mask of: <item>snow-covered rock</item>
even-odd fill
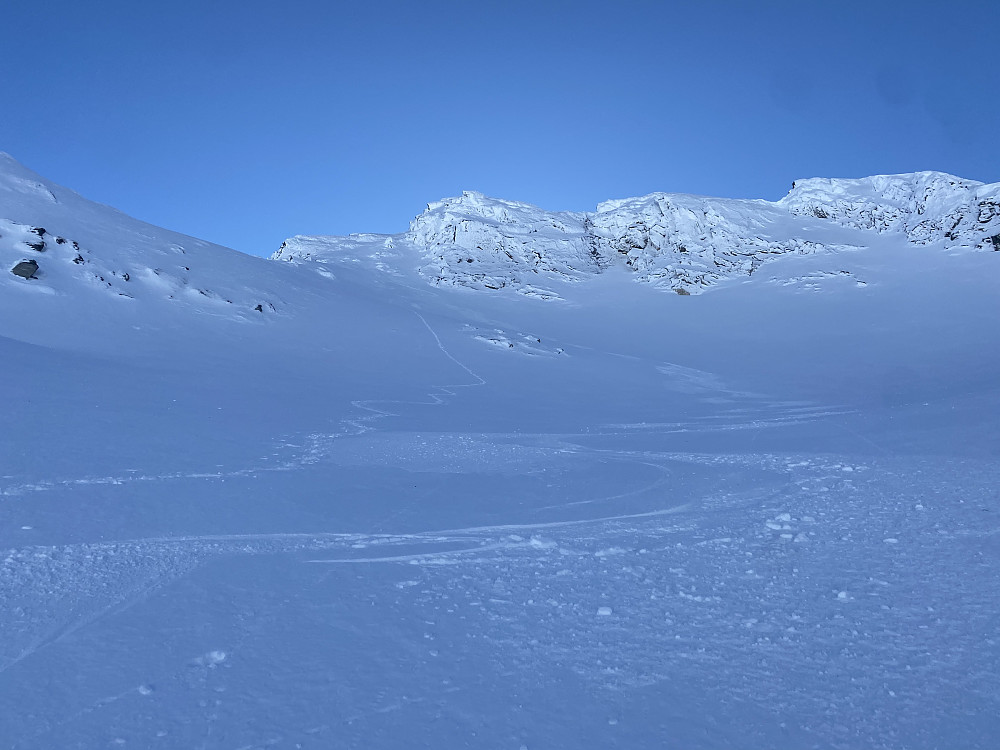
[[[684,294],[697,293],[724,279],[751,275],[765,262],[780,255],[833,252],[865,248],[872,243],[872,233],[899,235],[900,240],[919,245],[939,243],[945,248],[1000,250],[1000,183],[988,185],[935,172],[853,179],[812,179],[797,181],[788,195],[777,202],[725,199],[662,193],[601,203],[594,212],[550,212],[525,203],[491,198],[475,192],[429,204],[404,234],[292,238],[272,257],[282,260],[356,259],[359,249],[376,257],[380,246],[421,261],[421,272],[431,283],[489,290],[508,288],[534,296],[556,296],[545,287],[552,280],[577,281],[618,265],[634,271],[636,279]]]
[[[1000,246],[1000,182],[987,185],[938,172],[921,172],[912,174],[877,176],[854,180],[814,178],[795,182],[790,193],[780,203],[795,215],[810,215],[849,227],[875,231],[904,233],[913,244],[926,244],[943,240],[950,246],[973,247],[992,250]]]

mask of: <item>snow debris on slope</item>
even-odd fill
[[[292,237],[272,258],[326,262],[346,258],[357,260],[359,250],[378,260],[380,247],[421,260],[421,274],[434,285],[488,290],[511,289],[525,295],[554,300],[560,296],[550,288],[554,281],[577,282],[617,266],[633,271],[636,280],[684,295],[696,294],[728,278],[751,276],[765,262],[784,255],[829,254],[869,247],[873,233],[893,233],[918,246],[939,242],[947,249],[1000,250],[1000,183],[988,185],[935,172],[920,173],[852,179],[813,179],[797,181],[789,195],[779,201],[735,200],[662,193],[601,203],[593,213],[549,212],[525,203],[491,198],[472,191],[430,204],[403,235],[353,235],[349,237]],[[851,270],[817,268],[818,278],[851,277]],[[790,283],[816,288],[816,278],[790,279]]]

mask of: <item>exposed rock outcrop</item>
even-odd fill
[[[35,274],[38,270],[39,266],[37,262],[33,260],[26,260],[18,263],[11,269],[11,273],[25,279],[30,279],[34,278]]]

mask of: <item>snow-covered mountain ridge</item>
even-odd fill
[[[139,221],[113,208],[89,200],[30,171],[7,154],[0,152],[0,277],[0,293],[52,296],[84,294],[83,298],[118,306],[129,304],[129,300],[155,301],[182,306],[204,314],[254,318],[258,304],[264,310],[281,306],[272,293],[245,283],[249,277],[243,269],[249,264],[263,265],[267,262],[230,249]]]
[[[491,198],[473,191],[432,203],[400,235],[360,234],[343,237],[298,235],[287,240],[271,259],[289,262],[315,261],[314,269],[327,277],[337,265],[367,268],[383,276],[411,275],[437,286],[488,290],[508,289],[537,298],[564,298],[558,284],[584,281],[614,267],[628,270],[636,280],[682,294],[697,294],[726,279],[749,278],[771,260],[788,255],[815,256],[801,279],[774,275],[774,283],[812,286],[816,278],[865,286],[846,251],[887,246],[930,246],[948,251],[991,251],[1000,249],[1000,183],[984,184],[933,171],[857,179],[811,179],[796,181],[788,195],[778,201],[726,199],[663,193],[600,203],[593,212],[550,212],[525,203]],[[211,315],[250,319],[283,306],[283,293],[252,272],[244,284],[245,263],[267,263],[191,237],[154,227],[86,199],[31,172],[6,154],[0,154],[0,264],[9,271],[0,276],[0,287],[57,295],[79,286],[110,300],[151,299],[181,304]]]
[[[945,249],[1000,250],[1000,183],[984,184],[933,171],[857,179],[811,179],[796,181],[788,195],[776,202],[714,198],[681,194],[654,193],[643,197],[602,202],[594,212],[550,212],[525,203],[492,198],[473,192],[431,203],[401,235],[353,235],[349,237],[292,237],[271,258],[278,260],[314,260],[322,262],[369,253],[376,257],[388,249],[420,260],[422,275],[434,284],[487,289],[511,288],[531,296],[556,296],[544,286],[553,279],[579,280],[618,265],[634,271],[637,279],[684,294],[696,293],[725,278],[752,275],[764,262],[779,255],[833,252],[869,247],[874,232],[919,245],[938,243]]]

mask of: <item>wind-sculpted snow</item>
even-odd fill
[[[982,250],[1000,250],[1000,184],[986,185],[933,172],[859,179],[814,179],[797,181],[789,195],[777,202],[720,199],[678,194],[655,193],[644,197],[603,202],[592,212],[549,212],[527,204],[491,198],[475,192],[429,204],[426,211],[414,219],[407,233],[395,236],[359,235],[346,238],[296,237],[287,241],[273,258],[327,261],[351,256],[364,247],[384,246],[422,260],[421,272],[432,284],[490,290],[509,288],[527,295],[551,299],[560,296],[550,288],[553,281],[579,281],[617,266],[630,269],[638,280],[682,294],[697,293],[725,279],[750,276],[775,256],[817,254],[817,264],[829,263],[831,255],[872,245],[872,232],[895,236],[902,243]],[[851,276],[849,269],[817,267],[817,274]]]

